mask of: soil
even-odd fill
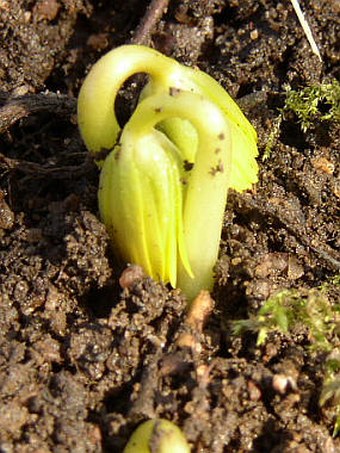
[[[331,404],[321,407],[318,402],[325,374],[325,351],[311,351],[311,337],[303,324],[288,333],[272,332],[263,346],[256,346],[256,333],[233,337],[230,321],[253,316],[269,296],[280,290],[294,288],[305,292],[328,282],[330,304],[339,301],[339,290],[331,280],[339,271],[339,231],[337,222],[339,195],[339,125],[334,122],[315,124],[303,133],[293,114],[284,119],[270,158],[260,162],[260,181],[253,190],[243,194],[229,193],[214,292],[215,307],[204,328],[193,333],[193,347],[184,347],[178,339],[186,330],[186,302],[181,293],[138,273],[119,281],[123,267],[113,260],[108,236],[97,214],[98,170],[89,158],[78,132],[76,121],[76,95],[89,67],[107,50],[129,41],[146,11],[148,1],[34,0],[1,0],[0,5],[1,46],[0,51],[0,171],[0,451],[4,453],[121,452],[135,427],[144,420],[159,416],[176,422],[183,430],[194,452],[317,452],[334,453],[340,450],[340,438],[332,437],[337,407]],[[173,0],[167,12],[152,30],[152,46],[188,65],[197,65],[217,79],[240,104],[258,131],[261,156],[283,101],[284,84],[289,84],[295,89],[317,82],[331,81],[339,75],[339,0],[303,0],[302,4],[321,50],[322,64],[310,48],[289,1],[256,0]],[[330,338],[335,349],[338,345],[334,336]]]

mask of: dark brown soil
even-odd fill
[[[144,14],[148,2],[135,0],[96,1],[86,0],[0,0],[0,101],[0,196],[0,451],[4,453],[121,452],[134,428],[142,421],[157,416],[172,420],[183,429],[195,452],[317,452],[334,453],[340,450],[340,438],[332,438],[336,409],[332,404],[320,409],[318,402],[324,376],[325,352],[311,352],[308,331],[303,327],[287,334],[271,334],[265,346],[256,347],[256,335],[231,336],[230,321],[253,315],[273,292],[287,288],[308,290],[330,281],[339,271],[338,179],[339,125],[332,123],[315,125],[303,133],[293,115],[282,122],[279,138],[269,159],[261,163],[260,182],[251,194],[229,194],[214,293],[215,309],[202,333],[196,332],[195,349],[181,348],[176,340],[185,327],[185,299],[177,292],[145,277],[123,291],[117,283],[122,269],[113,262],[107,235],[97,216],[98,171],[88,158],[77,129],[75,111],[77,93],[88,68],[107,50],[129,41]],[[316,82],[330,81],[339,74],[338,56],[339,8],[338,0],[306,0],[302,2],[321,50],[323,64],[311,51],[289,1],[261,0],[172,0],[167,13],[153,31],[153,46],[187,64],[197,65],[218,79],[241,104],[258,131],[261,154],[283,101],[284,83],[297,88]],[[275,384],[278,375],[293,384],[284,389]],[[331,283],[330,302],[337,303],[340,294]],[[336,168],[316,165],[322,159]]]

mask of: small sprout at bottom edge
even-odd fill
[[[190,448],[184,435],[182,432],[174,423],[164,419],[153,419],[142,423],[134,432],[130,438],[123,452],[124,453],[190,453]]]

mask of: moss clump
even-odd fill
[[[241,334],[245,331],[252,331],[257,332],[257,345],[260,346],[264,344],[270,332],[277,332],[286,333],[300,327],[307,328],[309,333],[310,347],[315,350],[331,351],[333,349],[334,337],[338,337],[340,306],[339,304],[332,305],[329,299],[328,292],[330,285],[326,284],[323,286],[309,290],[283,290],[274,295],[267,300],[255,316],[245,320],[238,320],[233,323],[233,331],[235,335]],[[332,282],[335,286],[339,285],[338,278]]]
[[[315,84],[296,90],[292,89],[289,85],[285,85],[285,99],[284,106],[280,109],[279,114],[273,122],[272,130],[268,138],[262,158],[264,160],[268,159],[276,143],[280,133],[280,127],[282,122],[289,114],[293,113],[297,119],[304,133],[308,130],[317,122],[333,121],[337,123],[340,119],[340,84],[336,79],[328,83]]]
[[[298,91],[292,90],[290,86],[285,86],[286,94],[285,104],[282,110],[283,114],[291,111],[295,114],[301,126],[302,131],[305,132],[311,127],[314,121],[340,121],[340,84],[336,79],[330,83],[315,84],[304,88]]]
[[[319,403],[321,407],[326,405],[331,406],[335,406],[336,413],[333,432],[333,437],[337,436],[340,432],[340,349],[333,351],[329,356],[325,364],[325,376],[321,393],[319,400]]]
[[[326,283],[319,287],[309,290],[300,289],[286,290],[281,291],[269,298],[260,309],[257,314],[249,319],[240,320],[233,322],[233,335],[239,335],[246,331],[252,331],[257,333],[257,346],[264,345],[270,333],[279,332],[285,334],[300,329],[307,329],[309,344],[309,352],[327,354],[327,358],[324,363],[324,375],[323,384],[319,399],[320,407],[329,406],[333,412],[331,417],[334,417],[333,436],[337,436],[340,432],[340,351],[339,346],[340,324],[340,304],[332,304],[330,297],[332,291],[338,292],[340,281],[340,276],[336,276],[330,283]]]

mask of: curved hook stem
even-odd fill
[[[78,122],[82,137],[90,152],[97,153],[103,150],[111,150],[114,146],[121,128],[118,123],[115,112],[115,101],[119,90],[127,79],[131,76],[138,73],[146,73],[150,75],[154,86],[170,87],[172,82],[175,84],[182,71],[181,65],[156,51],[144,46],[126,45],[117,48],[104,55],[93,67],[85,79],[80,91],[78,99]]]

